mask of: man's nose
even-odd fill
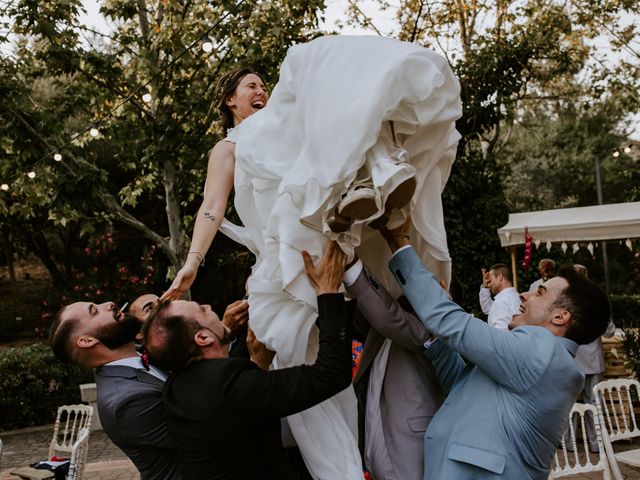
[[[526,302],[529,297],[531,292],[522,292],[524,293],[520,293],[519,297],[521,302]]]
[[[112,302],[105,302],[100,305],[100,308],[109,311],[113,311],[116,307],[114,303]]]

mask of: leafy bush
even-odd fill
[[[91,370],[75,365],[63,364],[54,357],[49,347],[43,344],[35,344],[27,347],[18,347],[0,350],[0,430],[52,423],[55,419],[57,408],[62,405],[81,402],[79,384],[94,382]]]
[[[640,327],[640,295],[611,295],[611,301],[613,320],[617,327],[628,329],[629,328],[636,328]]]
[[[625,331],[624,347],[627,355],[627,362],[635,374],[635,378],[640,378],[640,334],[637,328],[627,328]]]

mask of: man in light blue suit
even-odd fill
[[[571,268],[561,270],[559,276],[547,281],[534,293],[523,293],[522,314],[514,317],[509,331],[498,330],[467,313],[450,300],[433,275],[428,272],[409,243],[407,224],[393,231],[382,231],[394,254],[390,263],[392,271],[421,320],[436,339],[424,350],[435,369],[447,398],[430,423],[425,434],[425,480],[547,479],[551,460],[567,424],[569,412],[584,383],[584,376],[575,364],[574,355],[578,345],[591,342],[605,331],[609,318],[609,303],[601,289]],[[466,367],[460,354],[476,365]]]

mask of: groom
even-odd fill
[[[521,315],[515,315],[509,331],[497,330],[468,314],[450,300],[435,278],[424,266],[410,244],[407,223],[394,231],[381,231],[393,253],[390,268],[421,320],[434,337],[425,347],[425,355],[431,360],[447,398],[430,423],[425,434],[425,479],[477,480],[482,479],[547,479],[552,458],[567,425],[569,412],[584,383],[584,376],[575,364],[574,357],[578,344],[586,344],[601,336],[609,321],[609,303],[601,288],[571,268],[560,269],[559,275],[542,284],[537,292],[522,294]],[[466,367],[461,355],[474,363],[476,367]]]

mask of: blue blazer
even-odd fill
[[[422,322],[438,339],[424,352],[431,360],[447,397],[425,432],[425,480],[536,479],[547,480],[552,458],[567,425],[569,412],[584,383],[584,377],[573,359],[578,344],[565,338],[555,336],[546,328],[534,326],[519,327],[511,331],[498,330],[467,313],[450,300],[433,275],[428,272],[413,249],[408,248],[397,252],[390,262],[391,269]],[[459,353],[474,363],[473,367],[466,366]]]

